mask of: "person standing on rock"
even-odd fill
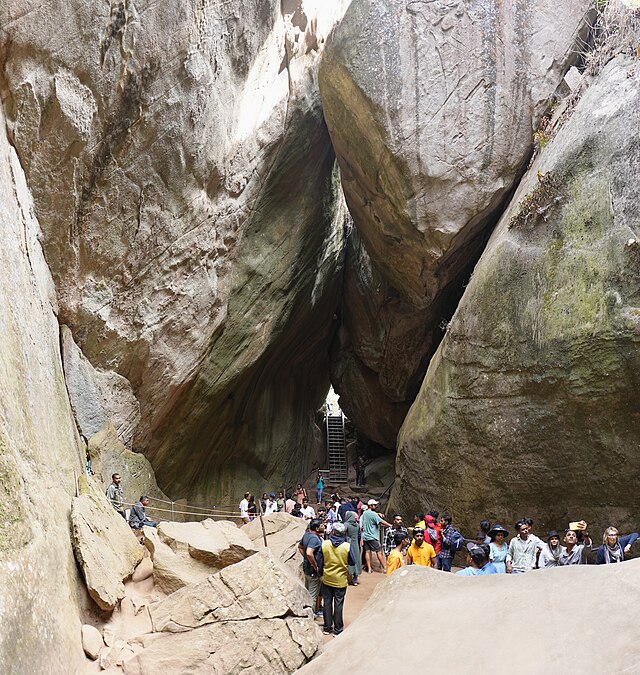
[[[350,545],[345,539],[345,524],[336,522],[329,539],[322,543],[322,591],[323,604],[324,634],[329,634],[333,631],[334,636],[338,635],[344,630],[343,615],[343,609],[348,583],[348,566],[357,564],[352,554]]]
[[[388,558],[392,550],[396,548],[397,544],[395,542],[395,534],[398,533],[404,534],[407,539],[409,539],[409,534],[407,528],[404,527],[402,523],[402,518],[401,514],[396,513],[393,517],[392,527],[387,530],[385,534],[384,545],[384,552],[386,557]]]
[[[132,507],[129,519],[129,524],[132,529],[141,529],[145,526],[153,527],[157,527],[156,522],[152,521],[146,516],[145,509],[149,502],[149,496],[143,495],[137,503]]]
[[[116,511],[126,520],[126,516],[124,508],[124,493],[121,484],[121,477],[117,472],[112,475],[112,482],[107,489],[106,496]]]
[[[243,498],[239,504],[240,516],[244,524],[250,522],[249,512],[248,512],[250,492],[245,492]]]
[[[386,572],[386,562],[379,539],[380,535],[379,526],[381,524],[387,527],[391,527],[391,524],[382,519],[376,511],[379,502],[373,498],[368,501],[368,509],[362,513],[361,519],[362,531],[363,547],[365,551],[365,559],[368,573],[373,573],[371,565],[371,552],[375,553],[383,571]]]
[[[312,605],[316,616],[321,616],[321,599],[322,571],[321,567],[322,561],[321,555],[322,541],[325,529],[324,524],[318,519],[312,519],[307,530],[298,544],[298,549],[303,558],[303,570],[305,578],[305,586],[309,592],[313,601]]]

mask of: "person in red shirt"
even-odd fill
[[[429,542],[434,548],[436,555],[440,552],[442,540],[441,539],[441,524],[436,520],[437,516],[434,517],[433,512],[430,512],[425,518],[425,522],[426,526],[425,533],[429,538]]]

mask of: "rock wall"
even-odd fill
[[[340,339],[334,349],[332,380],[348,411],[364,433],[386,447],[394,447],[399,423],[417,393],[429,360],[442,335],[438,326],[448,321],[461,294],[465,280],[481,252],[490,231],[528,161],[532,148],[532,133],[567,68],[576,57],[578,36],[584,36],[589,0],[570,0],[559,9],[556,2],[425,2],[354,0],[327,45],[320,69],[320,85],[325,115],[340,167],[346,199],[366,252],[352,246],[351,274],[347,274]]]
[[[446,335],[431,364],[418,397],[402,427],[392,503],[407,507],[432,503],[451,510],[472,529],[480,516],[510,520],[525,513],[533,516],[540,531],[580,518],[603,528],[613,522],[620,528],[637,529],[638,495],[635,485],[640,477],[640,443],[637,432],[640,412],[640,232],[638,218],[640,147],[636,130],[640,128],[640,77],[636,54],[613,59],[581,98],[570,118],[544,149],[523,180],[475,270]]]
[[[58,292],[61,319],[102,381],[94,400],[113,401],[130,386],[137,405],[129,406],[123,427],[110,414],[122,439],[150,458],[162,489],[174,496],[210,502],[270,482],[296,482],[313,463],[313,409],[328,387],[328,347],[338,295],[343,247],[341,202],[333,155],[319,105],[315,69],[327,33],[349,2],[342,0],[330,4],[262,1],[219,3],[114,1],[103,5],[83,0],[34,6],[27,0],[19,0],[0,7],[2,96],[10,136],[23,166],[43,232],[42,241]],[[83,420],[93,429],[108,408],[93,406]]]
[[[83,471],[83,457],[65,387],[61,363],[55,296],[52,281],[39,244],[40,231],[23,171],[14,150],[7,140],[4,115],[0,106],[0,623],[0,672],[19,674],[68,672],[83,660],[78,613],[85,600],[80,592],[69,532],[69,514],[75,484],[74,477]]]

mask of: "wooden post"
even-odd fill
[[[259,517],[261,525],[265,547],[268,547],[266,533],[264,524],[263,519],[263,514],[262,505],[260,500],[259,499],[257,503],[259,510]]]

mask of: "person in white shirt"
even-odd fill
[[[268,515],[277,511],[277,504],[274,493],[270,493],[267,498],[265,505],[264,515]]]
[[[248,501],[250,494],[249,492],[245,492],[244,497],[241,501],[239,505],[240,512],[240,516],[243,522],[246,523],[250,522],[248,510],[249,505]]]
[[[538,550],[543,548],[544,544],[539,538],[534,535],[530,535],[529,526],[525,519],[517,521],[515,528],[518,535],[512,539],[510,543],[506,562],[507,572],[516,574],[530,571],[536,567],[536,561]]]
[[[310,521],[312,519],[316,517],[315,510],[310,506],[308,502],[308,498],[303,498],[301,512],[303,517],[306,521]]]

